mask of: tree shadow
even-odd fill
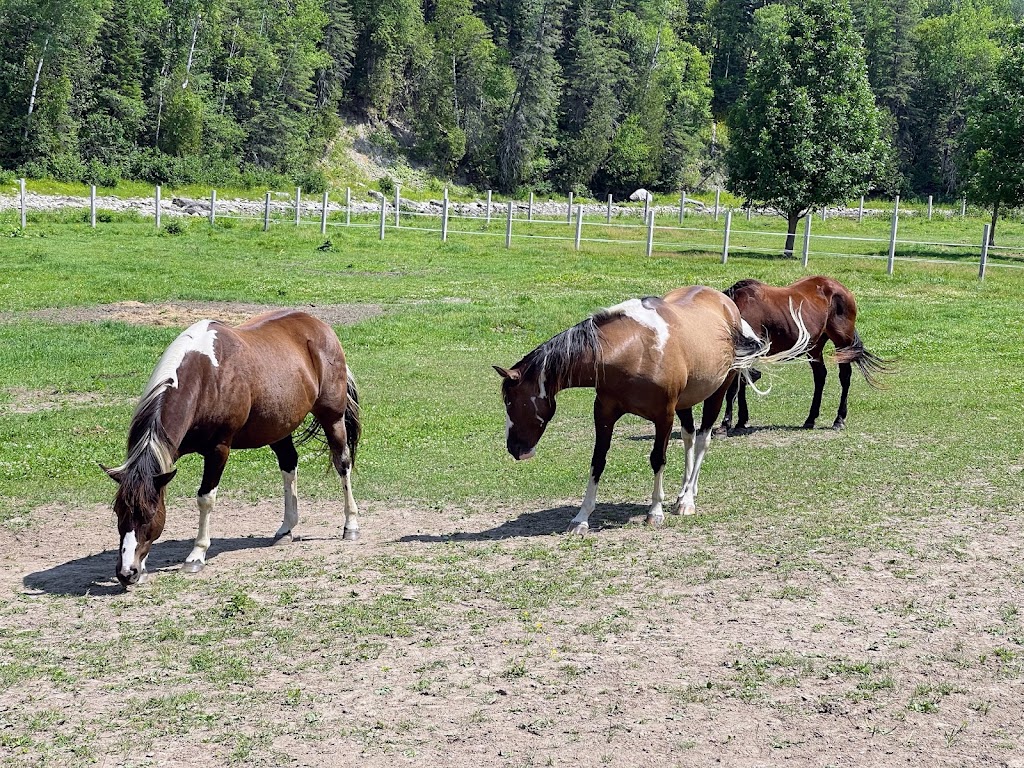
[[[117,550],[106,550],[99,553],[69,561],[44,570],[27,574],[23,578],[24,588],[42,593],[65,596],[112,596],[125,591],[114,575],[117,561]],[[151,576],[156,573],[177,571],[193,547],[194,540],[188,539],[158,542],[152,547],[147,563],[147,570]],[[269,537],[239,537],[214,539],[207,555],[208,564],[221,553],[271,546],[275,540]]]
[[[406,543],[425,543],[490,541],[511,538],[525,538],[563,533],[568,529],[570,521],[579,510],[578,506],[563,505],[556,507],[524,513],[493,528],[476,532],[456,531],[446,534],[420,534],[403,536],[395,541]],[[646,515],[648,508],[647,504],[598,504],[589,519],[591,531],[621,528]]]

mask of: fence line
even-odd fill
[[[710,218],[725,208],[725,227],[688,227],[657,224],[649,198],[645,200],[647,215],[636,224],[611,221],[611,197],[600,221],[593,211],[588,222],[583,203],[576,203],[574,212],[571,195],[564,219],[534,218],[534,197],[531,192],[528,203],[507,200],[507,216],[496,216],[499,225],[504,217],[506,247],[510,247],[514,228],[517,238],[573,243],[574,250],[579,251],[582,243],[643,245],[648,256],[655,250],[682,249],[720,252],[722,264],[727,263],[730,250],[752,252],[763,251],[764,247],[735,242],[739,237],[789,237],[787,232],[732,227],[733,208],[720,206],[721,190],[716,190],[716,209],[701,214]],[[217,213],[217,191],[212,189],[208,202],[194,201],[209,207],[208,220],[213,227],[218,219],[259,222],[262,217],[263,230],[291,222],[294,226],[319,224],[321,233],[326,235],[328,227],[379,228],[379,239],[384,240],[389,229],[439,234],[442,242],[446,242],[451,234],[501,237],[501,231],[490,231],[492,220],[492,194],[488,189],[486,215],[451,212],[448,191],[445,187],[441,214],[403,209],[400,188],[396,184],[393,205],[381,194],[377,210],[353,211],[350,188],[346,188],[343,224],[332,220],[330,206],[328,192],[324,191],[320,205],[307,204],[303,211],[301,186],[286,207],[271,205],[272,192],[264,195],[262,215]],[[895,261],[958,265],[978,265],[978,279],[983,281],[988,267],[1024,269],[1024,263],[992,262],[989,257],[993,251],[1024,252],[1024,246],[988,246],[989,225],[985,224],[981,243],[906,240],[897,237],[900,214],[900,199],[897,195],[893,205],[890,238],[875,238],[811,233],[811,213],[806,216],[801,263],[807,268],[809,256],[828,256],[844,258],[887,259],[887,272],[893,274]],[[979,254],[979,261],[898,256],[897,246],[969,249]],[[875,243],[888,246],[888,255],[838,252],[812,249],[812,241],[833,241]],[[655,232],[688,232],[721,234],[722,240],[717,244],[655,240]],[[647,235],[644,239],[584,236],[584,226],[609,230],[642,230]],[[27,194],[25,180],[19,180],[19,208],[22,229],[27,225]],[[161,228],[162,195],[160,186],[155,186],[152,200],[155,226]],[[402,225],[402,213],[406,216],[440,220],[440,227]],[[449,219],[480,222],[484,230],[450,229]],[[91,186],[88,204],[90,226],[96,227],[96,191]],[[523,231],[524,224],[528,230],[536,227],[565,228],[565,235]],[[687,193],[681,192],[678,219],[681,225],[686,213]],[[388,228],[387,216],[389,207],[394,216],[393,224]],[[354,215],[379,221],[352,221]],[[863,220],[863,197],[858,212],[858,220]],[[514,215],[525,208],[526,218]],[[316,222],[303,214],[317,214]],[[929,199],[929,221],[933,205]],[[745,206],[748,222],[750,208]]]

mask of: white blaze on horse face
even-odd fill
[[[656,310],[645,307],[641,299],[632,299],[607,309],[606,312],[611,315],[618,315],[630,318],[639,324],[653,331],[656,336],[656,348],[659,352],[663,352],[669,337],[669,327],[667,322]]]
[[[192,351],[207,356],[214,367],[218,367],[219,363],[216,357],[214,345],[217,334],[216,330],[209,328],[213,320],[204,320],[196,323],[181,333],[163,353],[146,386],[143,395],[148,394],[163,381],[170,380],[170,386],[176,388],[178,384],[178,370],[186,355]]]
[[[134,531],[129,531],[122,536],[121,557],[121,565],[120,572],[122,576],[129,577],[131,574],[131,569],[134,564],[137,545],[137,539]]]

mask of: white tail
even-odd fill
[[[768,337],[761,339],[745,321],[741,320],[743,337],[749,344],[738,349],[730,370],[737,370],[749,386],[760,396],[770,393],[771,386],[762,391],[756,387],[757,379],[750,374],[756,365],[767,365],[803,361],[807,359],[806,353],[811,341],[811,336],[802,319],[802,305],[799,310],[794,307],[792,297],[789,301],[790,314],[797,326],[797,340],[791,348],[774,354],[769,354],[771,343]]]

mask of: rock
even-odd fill
[[[634,202],[646,200],[652,203],[653,199],[653,194],[643,188],[639,188],[632,193],[629,197],[629,200]]]

